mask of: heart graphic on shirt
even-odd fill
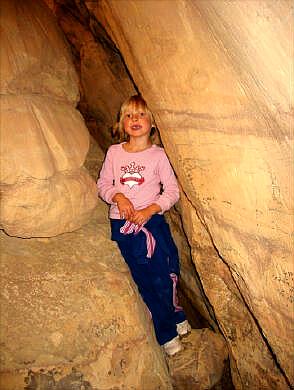
[[[125,172],[124,173],[120,178],[120,183],[128,185],[131,188],[136,185],[141,185],[144,181],[144,179],[140,173],[140,172],[145,170],[145,166],[135,165],[137,164],[133,161],[127,165],[123,166],[121,166],[121,171]]]
[[[127,172],[120,178],[120,182],[127,185],[131,188],[136,185],[139,185],[143,183],[144,182],[144,178],[137,172],[131,173]]]

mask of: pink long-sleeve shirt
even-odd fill
[[[151,147],[140,152],[126,152],[121,144],[116,144],[109,147],[104,161],[97,184],[99,196],[105,201],[110,204],[110,218],[116,219],[120,218],[119,211],[117,205],[112,199],[116,193],[123,193],[133,204],[135,209],[139,210],[149,206],[153,203],[158,204],[161,208],[161,213],[163,213],[172,207],[179,200],[179,190],[176,178],[172,168],[163,148],[153,144]],[[161,194],[161,183],[163,190]]]

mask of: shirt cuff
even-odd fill
[[[112,201],[114,200],[112,200],[116,193],[117,194],[119,192],[117,188],[114,187],[114,188],[108,191],[107,196],[107,203],[112,204],[110,205],[114,205],[117,203]]]
[[[169,210],[170,206],[169,207],[169,202],[165,201],[167,200],[161,199],[159,199],[154,202],[154,203],[160,206],[161,210],[159,213],[159,214],[163,214],[165,211]]]

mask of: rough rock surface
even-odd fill
[[[188,218],[183,217],[186,233],[192,249],[194,263],[203,285],[204,292],[211,300],[215,317],[228,342],[235,386],[241,389],[286,389],[294,382],[293,361],[293,319],[293,242],[292,237],[293,213],[293,114],[290,97],[293,38],[292,22],[293,3],[289,1],[208,1],[186,2],[164,1],[156,2],[124,0],[95,2],[84,2],[94,16],[101,21],[121,52],[136,84],[155,113],[163,143],[173,164],[187,198],[182,205],[183,215],[193,214]],[[204,244],[199,239],[205,237]]]
[[[220,335],[215,333],[208,329],[202,329],[192,330],[191,334],[184,338],[182,338],[183,350],[173,356],[168,358],[168,363],[173,382],[174,390],[204,390],[211,389],[220,382],[223,372],[224,366],[224,362],[228,355],[225,341]]]
[[[7,236],[2,232],[0,237],[1,253],[1,333],[1,363],[0,390],[42,389],[74,390],[129,389],[139,390],[172,389],[163,354],[155,339],[151,320],[115,244],[108,239],[110,235],[107,216],[107,207],[101,200],[90,223],[77,231],[50,238],[39,238],[23,239]]]
[[[77,76],[74,69],[68,48],[52,14],[42,2],[28,1],[24,2],[5,0],[1,2],[1,76],[0,80],[1,102],[1,158],[0,162],[1,176],[1,218],[0,225],[8,234],[21,237],[44,236],[52,236],[76,229],[89,220],[90,215],[96,204],[96,190],[94,182],[82,167],[89,147],[89,135],[81,115],[75,108],[79,96]]]

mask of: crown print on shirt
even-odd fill
[[[144,177],[139,173],[144,170],[145,170],[145,166],[136,165],[135,162],[131,162],[129,165],[123,166],[121,167],[121,171],[125,172],[124,173],[120,178],[120,183],[128,185],[131,188],[136,185],[141,185],[144,181]]]

